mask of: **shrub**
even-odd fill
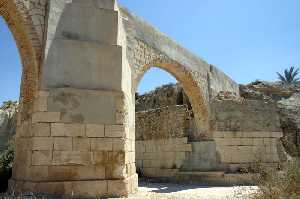
[[[260,169],[260,177],[256,178],[259,188],[255,194],[251,195],[251,199],[300,199],[300,163],[299,159],[294,161],[286,163],[286,164],[281,171],[279,171],[273,168],[267,168],[265,167]]]
[[[11,177],[12,173],[12,165],[14,157],[14,147],[13,142],[9,142],[7,149],[0,154],[0,192],[5,192],[7,189],[8,185],[8,181]]]

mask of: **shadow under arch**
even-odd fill
[[[2,17],[6,23],[14,38],[16,45],[18,49],[22,65],[22,76],[20,92],[20,105],[21,119],[26,120],[29,116],[32,111],[33,107],[33,102],[37,92],[39,85],[39,68],[40,68],[42,52],[41,47],[41,42],[39,37],[35,30],[35,28],[31,17],[24,4],[24,1],[16,0],[0,0],[0,17]]]
[[[177,81],[181,84],[191,104],[194,114],[198,132],[194,135],[191,136],[192,140],[201,140],[210,138],[209,111],[208,107],[205,103],[204,97],[201,88],[200,89],[190,71],[186,70],[184,66],[176,62],[172,61],[161,61],[161,59],[153,61],[150,63],[143,66],[136,75],[134,81],[133,88],[135,93],[140,82],[145,73],[152,67],[156,67],[164,70],[168,72],[175,77]]]

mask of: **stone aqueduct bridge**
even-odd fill
[[[135,110],[134,94],[141,77],[150,67],[155,66],[162,68],[174,75],[183,86],[191,102],[196,118],[199,131],[194,137],[195,140],[209,139],[213,130],[209,121],[210,113],[209,100],[220,91],[229,91],[239,95],[238,85],[218,69],[195,56],[143,21],[120,6],[113,0],[0,0],[0,14],[4,18],[13,34],[21,56],[23,68],[21,91],[21,109],[18,119],[15,162],[11,184],[15,190],[41,192],[63,195],[86,196],[122,196],[137,190],[137,176],[135,166]]]

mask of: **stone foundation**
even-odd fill
[[[281,144],[279,138],[283,136],[282,132],[214,132],[214,139],[216,143],[217,149],[217,154],[220,159],[220,162],[227,166],[226,170],[230,172],[237,172],[242,169],[254,167],[260,164],[277,167],[281,161],[280,158],[281,150],[280,146]]]
[[[171,139],[160,140],[156,140],[136,141],[136,159],[137,169],[140,174],[145,177],[171,177],[175,175],[183,165],[186,158],[186,153],[192,151],[192,146],[187,143],[187,138],[169,138]]]
[[[121,180],[97,180],[63,181],[58,181],[58,180],[46,182],[38,182],[20,181],[10,180],[10,187],[11,191],[24,193],[25,192],[46,193],[52,195],[58,195],[68,197],[80,197],[85,198],[99,196],[115,197],[126,196],[137,191],[138,185],[138,178],[137,173],[128,178]]]
[[[35,111],[32,115],[31,120],[21,122],[17,127],[16,144],[16,154],[14,163],[12,184],[15,191],[27,191],[42,192],[58,195],[82,197],[101,195],[99,196],[114,196],[127,195],[133,192],[137,189],[137,178],[135,166],[135,157],[134,138],[126,126],[122,121],[118,122],[118,114],[122,111],[124,101],[122,95],[114,92],[99,91],[77,90],[67,88],[48,92],[44,91],[40,91],[35,104]],[[109,98],[113,107],[111,110],[115,110],[113,118],[105,112],[99,112],[99,118],[95,117],[94,113],[90,111],[92,107],[97,107],[102,110],[101,106],[105,107],[108,104],[101,104],[103,98]],[[65,106],[72,106],[72,109],[65,110],[58,107],[62,104]],[[81,115],[76,114],[78,109],[80,110]],[[101,102],[96,106],[93,102]]]

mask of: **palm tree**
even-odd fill
[[[278,79],[284,84],[293,84],[297,83],[300,79],[297,77],[300,71],[299,72],[299,68],[295,69],[295,67],[293,66],[288,69],[285,69],[284,71],[284,75],[283,75],[278,72],[277,71],[278,77]]]

